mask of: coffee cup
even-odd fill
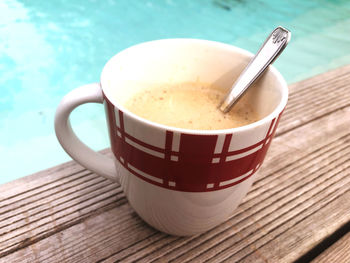
[[[206,40],[190,39],[165,39],[138,44],[118,53],[107,62],[102,71],[100,82],[86,85],[73,90],[63,98],[57,109],[55,119],[55,131],[60,144],[71,157],[83,166],[99,175],[119,183],[132,207],[142,219],[155,228],[168,234],[186,236],[204,232],[227,220],[249,190],[265,157],[288,99],[288,87],[282,75],[271,65],[265,73],[249,90],[245,95],[259,114],[259,121],[241,127],[218,130],[193,130],[169,126],[153,122],[136,115],[125,107],[125,101],[142,88],[165,83],[178,83],[200,81],[213,84],[227,91],[252,57],[251,53],[231,45]],[[94,151],[81,142],[72,130],[69,119],[70,114],[75,108],[84,103],[104,103],[112,154],[111,158]]]

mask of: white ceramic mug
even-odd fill
[[[280,117],[287,103],[288,89],[286,82],[277,70],[271,66],[264,75],[246,94],[262,118],[258,121],[243,127],[221,130],[201,131],[176,128],[154,123],[133,114],[124,107],[123,103],[138,90],[155,84],[197,81],[214,84],[228,90],[253,55],[236,47],[221,43],[203,40],[187,39],[166,39],[143,43],[129,48],[119,53],[109,60],[102,71],[100,83],[90,84],[76,89],[65,96],[57,109],[55,120],[55,128],[57,136],[62,146],[72,158],[95,173],[120,183],[132,207],[147,223],[163,232],[175,235],[192,235],[206,231],[228,219],[248,191],[264,158],[275,132]],[[107,157],[95,152],[81,142],[72,131],[69,120],[69,116],[73,109],[82,104],[90,102],[103,103],[105,107],[113,159]]]

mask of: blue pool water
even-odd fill
[[[103,1],[91,0],[77,1],[59,0],[47,1],[33,0],[29,1],[1,0],[0,5],[0,85],[1,89],[0,104],[0,184],[63,162],[70,159],[59,146],[54,134],[53,121],[55,109],[60,100],[65,94],[79,85],[98,81],[102,67],[111,56],[125,48],[138,43],[155,39],[185,37],[207,39],[229,43],[255,52],[272,29],[279,25],[285,26],[292,31],[292,40],[284,53],[275,64],[289,83],[350,63],[350,1],[346,0],[294,0],[290,1],[266,0],[251,1],[237,0],[173,0],[161,1],[113,0]],[[79,136],[87,143],[96,150],[108,147],[108,142],[102,105],[84,105],[73,112],[72,123]]]

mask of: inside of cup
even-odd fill
[[[205,40],[183,39],[167,39],[163,40],[153,41],[140,44],[127,49],[114,56],[106,65],[101,76],[101,82],[103,90],[106,95],[113,104],[123,109],[123,104],[139,90],[156,86],[189,82],[200,82],[212,84],[218,88],[228,91],[243,70],[252,58],[252,54],[239,48],[224,44]],[[258,114],[260,118],[264,118],[273,112],[280,103],[283,95],[281,80],[276,71],[270,68],[263,75],[253,86],[249,88],[242,99],[248,100]]]

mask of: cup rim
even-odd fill
[[[242,54],[251,59],[254,55],[250,52],[241,48],[228,44],[220,42],[209,40],[189,38],[167,38],[165,39],[161,39],[144,42],[131,46],[119,52],[109,59],[103,68],[100,79],[100,85],[104,95],[108,100],[112,104],[117,108],[132,118],[148,126],[154,127],[158,129],[176,132],[184,134],[201,135],[218,135],[242,132],[253,129],[267,123],[269,123],[279,115],[284,109],[288,100],[288,86],[285,80],[279,71],[272,65],[269,66],[264,74],[270,72],[270,74],[274,74],[279,82],[282,96],[279,103],[271,113],[255,122],[242,126],[226,129],[204,130],[188,129],[171,126],[158,123],[148,120],[133,113],[115,100],[111,99],[106,90],[104,90],[104,76],[106,71],[117,58],[122,54],[134,48],[155,43],[165,42],[170,41],[170,42],[177,41],[192,42],[203,43],[225,49],[233,50]]]

